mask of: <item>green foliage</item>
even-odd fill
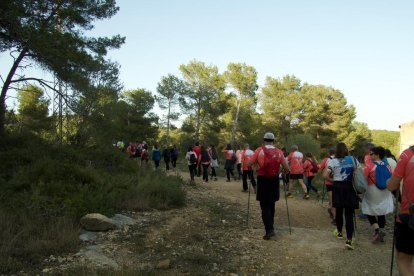
[[[351,130],[351,125],[352,121],[355,117],[355,109],[352,105],[348,105],[344,95],[338,90],[321,85],[310,85],[305,83],[302,87],[300,80],[293,76],[288,75],[280,79],[267,78],[265,87],[262,88],[261,102],[264,113],[263,118],[264,125],[274,130],[278,141],[286,142],[290,135],[305,133],[309,134],[320,142],[322,148],[325,150],[337,142],[345,139]]]
[[[18,91],[19,106],[18,109],[19,130],[26,130],[30,131],[39,132],[51,129],[51,121],[48,115],[48,109],[49,101],[44,98],[44,93],[41,88],[32,85],[24,87]]]
[[[170,137],[170,130],[171,122],[177,120],[179,116],[179,112],[174,111],[176,107],[179,103],[179,98],[186,93],[187,88],[184,82],[177,77],[172,75],[168,75],[167,77],[162,77],[160,82],[158,83],[157,90],[158,94],[156,98],[161,109],[167,109],[166,122],[167,128],[166,137],[167,143],[169,143]]]
[[[320,143],[309,134],[299,134],[291,136],[290,136],[286,145],[284,145],[289,152],[291,146],[293,145],[297,145],[302,153],[305,154],[308,152],[310,152],[317,158],[321,156],[321,154]]]
[[[383,148],[389,149],[395,155],[399,154],[400,146],[400,134],[398,131],[378,130],[371,130],[372,137],[372,141],[375,145],[385,147]]]
[[[371,142],[372,141],[371,136],[371,132],[368,127],[366,123],[354,122],[353,122],[351,126],[351,130],[348,136],[343,140],[352,154],[353,155],[362,159],[365,153],[364,154],[366,144]]]
[[[202,62],[193,60],[187,65],[181,65],[180,70],[183,76],[185,83],[188,88],[180,99],[180,105],[184,112],[186,112],[190,118],[186,122],[192,124],[194,129],[194,140],[200,140],[200,134],[204,129],[218,124],[219,115],[223,114],[226,107],[222,100],[225,86],[223,78],[218,72],[218,68],[215,66],[207,66]]]
[[[76,91],[82,95],[88,97],[92,91],[100,86],[113,87],[119,88],[118,73],[119,75],[118,65],[104,59],[108,50],[118,48],[123,44],[125,39],[117,35],[110,38],[106,37],[86,37],[85,32],[93,28],[92,21],[112,17],[118,10],[114,0],[98,1],[85,0],[72,2],[53,1],[49,0],[41,1],[21,0],[23,1],[2,1],[0,8],[1,19],[0,24],[0,52],[7,51],[16,55],[6,77],[2,77],[4,81],[0,97],[0,133],[4,131],[5,100],[7,92],[13,83],[24,83],[35,81],[43,86],[54,89],[46,80],[28,77],[24,77],[24,69],[29,66],[20,66],[22,61],[36,64],[47,71],[52,73],[64,83],[68,84]]]
[[[230,93],[231,97],[228,98],[229,112],[224,117],[227,126],[226,131],[231,130],[229,134],[231,142],[239,141],[243,141],[250,132],[249,126],[255,125],[253,119],[256,112],[256,105],[257,101],[256,92],[258,88],[257,81],[257,72],[254,67],[239,63],[230,63],[224,73],[224,77],[230,86]]]

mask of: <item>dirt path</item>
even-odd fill
[[[302,199],[300,195],[288,200],[292,230],[290,235],[289,230],[284,196],[276,205],[276,237],[268,242],[262,239],[264,232],[260,214],[260,207],[253,194],[250,195],[250,218],[247,226],[247,212],[248,194],[241,192],[241,181],[224,182],[224,178],[204,184],[198,177],[195,185],[185,185],[189,202],[185,208],[167,211],[158,211],[130,213],[138,222],[135,226],[110,234],[102,234],[99,241],[106,255],[113,259],[125,271],[129,271],[133,274],[140,273],[154,273],[158,275],[311,275],[389,275],[392,240],[391,223],[387,227],[386,243],[371,243],[371,230],[367,221],[358,220],[356,246],[354,251],[347,250],[344,245],[346,241],[336,239],[332,233],[334,227],[330,224],[326,206],[322,207],[321,202],[314,197],[309,200]],[[157,269],[157,264],[164,260],[170,264],[168,269]],[[181,174],[184,179],[188,178],[187,174]]]

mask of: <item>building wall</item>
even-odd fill
[[[414,121],[413,121],[400,125],[400,152],[401,152],[409,147],[409,146],[414,145]]]

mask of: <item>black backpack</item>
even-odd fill
[[[196,164],[196,157],[194,153],[191,153],[190,156],[189,160],[191,164]]]

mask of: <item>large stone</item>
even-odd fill
[[[94,232],[90,232],[88,231],[82,230],[80,235],[79,238],[81,241],[86,242],[92,242],[97,240],[97,236]]]
[[[80,222],[83,227],[87,230],[92,231],[105,231],[116,228],[116,225],[113,220],[101,214],[97,213],[90,213],[92,214],[88,214],[81,218]]]
[[[114,223],[115,223],[118,228],[121,228],[126,225],[134,225],[136,222],[137,221],[129,217],[125,216],[121,214],[116,214],[111,218]]]

